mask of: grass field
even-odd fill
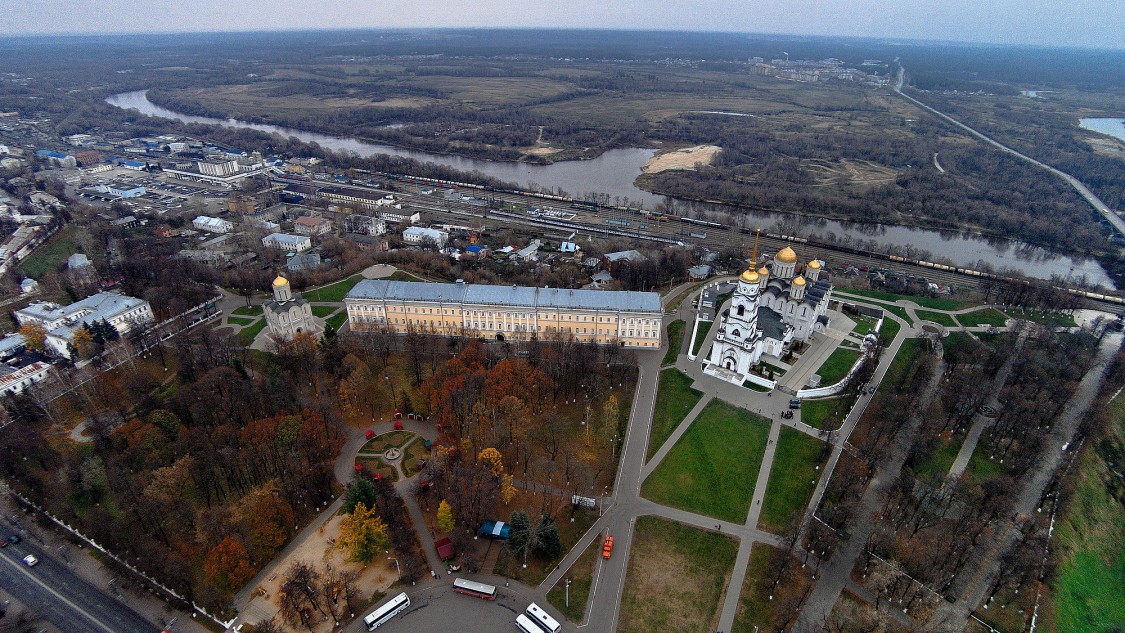
[[[1108,631],[1125,624],[1125,505],[1111,494],[1106,482],[1114,481],[1112,471],[1120,472],[1120,456],[1125,454],[1125,401],[1118,397],[1111,406],[1112,419],[1109,437],[1088,445],[1080,459],[1075,480],[1075,490],[1069,506],[1060,518],[1057,536],[1061,563],[1052,587],[1054,594],[1053,606],[1058,631]],[[1117,464],[1112,470],[1107,460]]]
[[[818,466],[822,464],[821,454],[824,443],[797,430],[787,427],[782,427],[779,435],[775,457],[770,474],[758,526],[761,529],[777,533],[785,528],[793,514],[802,512],[812,493],[820,474]]]
[[[1023,310],[1009,310],[1009,314],[1014,318],[1030,321],[1051,327],[1074,327],[1077,325],[1072,314],[1057,312],[1046,312],[1034,310],[1025,311]]]
[[[983,308],[983,309],[958,315],[956,317],[960,324],[967,327],[982,325],[1001,327],[1005,325],[1007,319],[1006,315],[995,309],[991,308]]]
[[[244,345],[251,345],[256,337],[267,325],[265,319],[260,319],[252,325],[241,330],[238,335],[240,340]]]
[[[898,334],[901,329],[901,325],[895,320],[885,317],[879,333],[880,342],[884,347],[890,344]]]
[[[835,384],[847,376],[848,372],[855,363],[859,356],[859,352],[857,350],[845,348],[837,348],[824,362],[816,372],[821,378],[821,385],[824,386]]]
[[[941,312],[936,312],[925,310],[916,310],[915,314],[921,319],[934,322],[946,327],[957,327],[958,324],[955,318],[951,315]]]
[[[905,373],[915,358],[922,353],[925,348],[926,341],[923,339],[907,339],[902,342],[898,352],[893,360],[884,377],[883,383],[897,386],[902,379]]]
[[[325,318],[337,311],[339,308],[335,306],[311,306],[311,310],[314,316],[320,318]]]
[[[769,422],[757,415],[721,401],[716,400],[709,403],[642,486],[642,495],[658,503],[737,523],[745,522],[769,432]]]
[[[924,462],[915,467],[915,474],[924,481],[928,477],[943,477],[947,475],[962,445],[962,438],[953,438],[943,444]]]
[[[236,315],[249,316],[261,316],[263,313],[263,306],[241,306],[234,309],[232,313]]]
[[[862,315],[852,315],[851,317],[855,322],[853,332],[861,336],[865,335],[874,327],[877,322],[875,319]]]
[[[548,601],[560,611],[571,621],[575,623],[582,623],[588,598],[592,583],[594,569],[601,552],[602,539],[598,537],[593,541],[566,574],[548,593]],[[569,606],[567,605],[565,579],[571,579],[569,590]]]
[[[314,290],[308,290],[303,293],[303,298],[311,302],[341,302],[347,294],[358,282],[362,280],[362,276],[356,275],[343,280]]]
[[[636,522],[627,572],[627,580],[622,598],[620,621],[617,630],[621,633],[651,633],[655,631],[683,633],[710,633],[716,630],[721,600],[736,557],[738,546],[734,540],[720,534],[701,531],[681,524],[649,516],[641,516]]]
[[[731,633],[755,633],[756,627],[758,631],[769,631],[778,602],[769,600],[769,592],[772,582],[765,575],[775,548],[757,541],[752,547],[747,571],[740,595],[735,619]]]
[[[901,300],[911,301],[922,307],[937,310],[950,311],[964,309],[978,304],[974,302],[947,298],[939,298],[905,295],[873,290],[863,290],[847,289],[846,293],[870,298],[891,303]]]
[[[663,444],[688,413],[702,397],[702,393],[691,388],[693,380],[678,370],[668,369],[660,373],[647,457],[651,457]]]
[[[985,445],[983,434],[982,437],[975,449],[966,468],[966,472],[979,484],[994,475],[1004,472],[1004,466],[998,462],[988,458],[987,453],[988,451]]]
[[[54,270],[71,256],[76,253],[86,253],[92,261],[96,259],[91,245],[93,240],[86,229],[74,223],[68,225],[51,238],[46,244],[40,246],[20,264],[19,269],[28,277],[38,280],[42,279],[47,273]]]
[[[837,295],[846,300],[851,293],[854,297],[876,305],[880,308],[897,316],[910,325],[914,325],[913,319],[909,315],[903,307],[872,299],[860,293],[865,292],[873,292],[871,291],[856,291],[851,289],[844,291],[838,291]],[[889,293],[879,293],[883,295]]]
[[[698,329],[692,345],[692,351],[693,355],[698,355],[701,347],[709,331],[712,326],[713,322],[699,322]]]
[[[800,414],[802,422],[819,429],[835,428],[846,413],[846,411],[839,411],[835,417],[832,413],[842,406],[844,398],[836,397],[828,398],[802,401]],[[833,424],[834,419],[837,423]]]
[[[228,324],[242,326],[247,326],[252,324],[257,319],[251,318],[232,316],[228,316],[227,319]]]
[[[683,320],[675,320],[669,324],[666,330],[666,335],[668,339],[669,345],[663,360],[664,365],[674,364],[682,346],[683,334],[685,323]]]
[[[326,324],[330,326],[335,330],[339,330],[347,320],[347,311],[341,311],[340,313],[326,320]]]

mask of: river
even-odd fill
[[[1082,118],[1079,122],[1081,127],[1088,130],[1107,135],[1112,136],[1125,142],[1125,119],[1121,118]]]
[[[442,164],[462,171],[477,171],[531,190],[542,187],[554,191],[560,189],[577,198],[591,191],[607,195],[651,208],[666,199],[637,188],[634,183],[643,165],[656,153],[654,149],[631,148],[610,150],[591,160],[563,161],[547,165],[481,160],[398,148],[349,137],[340,137],[270,125],[181,114],[149,102],[145,90],[112,95],[105,101],[117,107],[136,110],[145,115],[174,119],[184,122],[247,128],[316,143],[328,150],[352,152],[360,156],[383,154]],[[1074,258],[1053,253],[1045,249],[1007,240],[991,240],[967,234],[918,229],[901,226],[851,223],[778,213],[746,211],[746,226],[770,229],[783,222],[788,233],[809,236],[834,235],[843,242],[853,244],[873,240],[881,244],[925,250],[961,266],[977,266],[982,262],[998,269],[1009,268],[1032,277],[1046,279],[1056,276],[1084,277],[1087,282],[1110,288],[1114,287],[1106,272],[1095,260]]]

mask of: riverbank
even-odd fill
[[[705,165],[710,164],[723,148],[716,145],[698,145],[659,153],[644,164],[641,169],[643,173],[653,174],[671,170],[695,170],[699,164]]]

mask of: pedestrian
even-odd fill
[[[722,529],[721,524],[717,524],[717,526],[716,526],[718,531],[721,532]]]

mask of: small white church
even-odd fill
[[[807,341],[816,333],[823,333],[828,326],[828,308],[832,287],[829,279],[820,277],[822,265],[819,260],[810,260],[800,272],[797,268],[797,253],[787,245],[776,254],[770,263],[754,270],[754,261],[740,276],[728,310],[722,314],[708,361],[708,369],[721,368],[725,377],[739,385],[761,360],[762,355],[781,356],[793,340]]]
[[[293,294],[289,280],[279,275],[272,283],[273,300],[266,302],[263,306],[266,320],[271,334],[279,340],[290,340],[299,332],[315,335],[322,333],[323,329],[318,320],[313,316],[310,304],[298,295]]]

